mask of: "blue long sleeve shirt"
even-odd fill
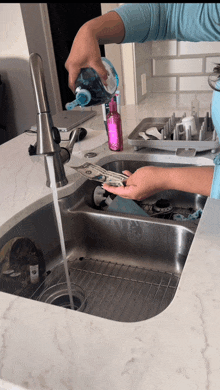
[[[142,43],[147,41],[151,41],[173,39],[180,41],[198,42],[203,41],[220,41],[220,3],[128,3],[114,9],[122,19],[125,27],[125,36],[122,43],[126,43],[137,42]],[[220,141],[220,92],[214,91],[212,101],[212,119]],[[215,167],[211,193],[212,198],[220,199],[220,154],[214,159]],[[218,83],[218,88],[220,88],[220,79]]]
[[[123,43],[136,42],[142,43],[146,41],[174,39],[181,41],[189,41],[193,42],[206,41],[220,41],[220,3],[129,3],[123,5],[118,8],[114,9],[120,16],[125,26],[125,37]]]

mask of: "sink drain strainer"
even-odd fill
[[[41,295],[38,298],[38,300],[45,303],[52,304],[57,306],[66,308],[70,309],[70,301],[67,287],[66,283],[60,283],[50,287],[43,291]],[[85,294],[82,288],[79,286],[73,283],[71,283],[72,294],[74,306],[74,310],[82,311],[84,309],[86,301]]]

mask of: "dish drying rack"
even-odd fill
[[[177,155],[188,156],[195,156],[197,152],[212,150],[210,152],[215,153],[219,145],[218,137],[211,118],[208,112],[204,118],[195,118],[197,126],[197,135],[190,136],[189,132],[179,135],[176,129],[176,125],[180,123],[184,117],[187,117],[185,112],[182,117],[176,117],[174,112],[171,117],[151,117],[143,119],[128,137],[128,143],[134,146],[134,150],[138,150],[143,148],[160,149],[170,151],[175,151]],[[161,133],[162,139],[158,139],[153,136],[149,136],[150,139],[145,140],[138,134],[145,131],[152,127],[156,127],[159,132]]]

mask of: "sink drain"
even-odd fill
[[[69,309],[71,309],[69,296],[67,287],[66,283],[61,283],[52,286],[43,291],[43,293],[38,297],[38,301],[39,301],[50,304]],[[73,283],[71,283],[72,294],[74,306],[74,310],[81,311],[84,309],[86,300],[84,291],[83,290],[80,286],[78,286]]]

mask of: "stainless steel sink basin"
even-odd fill
[[[148,215],[155,218],[175,220],[176,215],[180,215],[185,219],[181,222],[185,226],[192,228],[198,225],[199,219],[193,220],[187,220],[188,217],[197,211],[203,210],[207,197],[199,194],[194,194],[186,192],[173,190],[162,191],[140,202],[136,202]],[[148,161],[122,160],[116,160],[102,165],[105,169],[120,173],[126,169],[133,173],[138,169],[144,166],[150,165],[159,166],[184,166],[180,164],[160,163],[152,163]],[[90,194],[94,194],[95,188],[99,185],[95,182],[90,183],[90,190],[86,199],[87,203],[92,207],[97,209],[109,209],[101,205],[101,207],[97,207],[97,201],[94,205],[94,195],[92,199]],[[163,208],[161,204],[161,199],[165,207]]]
[[[187,225],[182,222],[105,211],[94,208],[93,193],[97,183],[92,181],[85,181],[73,194],[60,200],[60,206],[63,224],[71,282],[83,290],[81,296],[85,296],[85,301],[76,303],[84,313],[95,315],[116,321],[131,322],[145,320],[161,313],[171,302],[175,294],[195,232],[196,227],[192,223]],[[15,226],[0,239],[0,248],[4,249],[6,244],[15,237],[26,237],[33,241],[37,247],[42,251],[46,266],[46,271],[38,284],[32,285],[19,281],[20,276],[14,278],[12,283],[10,275],[0,273],[0,290],[9,293],[62,306],[68,308],[67,294],[62,298],[58,293],[53,301],[52,297],[47,297],[47,302],[42,297],[45,291],[52,286],[62,286],[65,281],[65,276],[53,206],[52,202],[30,215]],[[162,195],[174,199],[178,203],[185,202],[193,207],[199,208],[204,206],[205,200],[198,195],[191,196],[185,193],[178,193],[168,192]],[[105,168],[121,172],[124,169],[134,170],[146,163],[134,161],[118,161],[107,164]],[[0,272],[5,264],[3,260],[0,264]]]
[[[166,221],[147,220],[143,217],[108,215],[103,212],[91,210],[87,205],[83,210],[72,208],[68,210],[65,206],[69,203],[70,199],[65,199],[61,202],[64,230],[70,271],[71,281],[82,287],[86,297],[86,302],[83,312],[119,321],[137,321],[149,318],[163,311],[173,299],[184,264],[194,235],[193,231],[183,226]],[[25,284],[23,290],[19,290],[19,295],[29,298],[38,299],[39,295],[48,287],[65,281],[64,270],[61,257],[59,241],[53,211],[53,207],[51,204],[34,213],[18,224],[1,239],[1,247],[13,237],[28,237],[42,250],[46,264],[47,273],[42,283],[35,286]],[[15,281],[13,280],[14,291],[11,290],[10,275],[4,275],[0,278],[8,281],[1,290],[11,293],[17,294]]]
[[[86,206],[83,210],[78,207],[66,208],[71,199],[67,198],[61,201],[62,214],[70,272],[71,281],[82,287],[86,297],[86,302],[83,312],[120,321],[140,321],[151,317],[163,311],[173,299],[184,264],[194,235],[193,231],[183,226],[164,221],[146,220],[144,217],[109,215],[101,211],[95,211]],[[48,287],[65,281],[64,270],[61,257],[58,235],[53,212],[53,205],[50,204],[37,211],[18,224],[1,239],[1,247],[13,237],[28,237],[42,250],[46,264],[47,274],[42,282],[30,290],[30,285],[25,285],[19,295],[30,298],[38,299],[39,295]],[[10,290],[10,275],[0,276],[9,281],[3,290],[10,293],[17,293]]]

